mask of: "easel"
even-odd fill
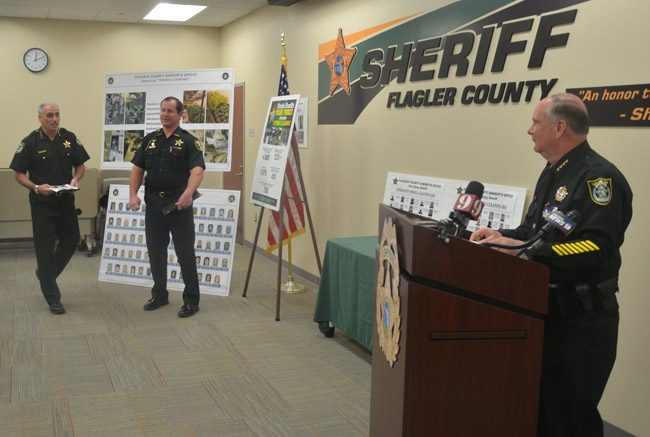
[[[319,274],[322,272],[322,265],[318,250],[315,232],[306,193],[300,162],[300,158],[298,152],[298,142],[293,132],[291,138],[291,144],[301,188],[302,199],[304,204],[317,262]],[[283,188],[280,201],[278,239],[277,293],[276,300],[276,321],[280,321],[280,308],[282,285],[281,281],[282,267],[282,255],[284,227],[284,202],[286,194]],[[242,296],[246,298],[254,258],[257,247],[265,207],[261,206],[252,250]],[[289,270],[291,273],[291,264],[289,264]],[[289,263],[291,263],[291,257],[289,257]],[[288,250],[292,251],[290,245]]]

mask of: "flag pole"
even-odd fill
[[[287,279],[281,286],[281,291],[290,294],[295,294],[302,293],[306,291],[305,285],[297,283],[294,280],[292,264],[292,245],[291,243],[292,239],[291,235],[288,235],[287,242],[288,253],[287,266],[288,266]],[[286,65],[285,42],[285,34],[282,30],[280,39],[283,52],[282,55],[285,66],[286,73],[288,76],[288,66]],[[293,133],[292,131],[292,143],[293,141]],[[283,220],[282,216],[280,220]],[[282,243],[280,240],[280,246]]]
[[[293,271],[292,266],[292,246],[291,242],[292,238],[290,235],[287,240],[288,252],[288,257],[287,266],[288,264],[287,280],[282,285],[281,290],[288,294],[296,294],[305,292],[306,288],[304,284],[301,284],[294,281]]]

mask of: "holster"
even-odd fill
[[[564,286],[557,284],[549,284],[549,299],[548,316],[552,318],[564,319],[567,318],[572,311],[569,305]]]
[[[576,294],[577,302],[582,312],[589,312],[594,310],[594,301],[592,297],[591,288],[589,284],[577,284],[574,288]]]
[[[597,283],[595,287],[597,291],[599,299],[604,310],[609,311],[619,308],[615,293],[619,291],[618,280],[616,277],[613,277]]]
[[[572,317],[577,314],[588,313],[597,310],[611,311],[618,309],[618,303],[615,294],[618,290],[618,282],[616,276],[592,285],[585,283],[572,285],[558,284],[549,284],[549,301],[548,316],[552,318],[566,319]]]

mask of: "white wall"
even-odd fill
[[[17,19],[0,18],[0,39],[2,46],[0,53],[0,93],[3,97],[3,103],[0,107],[0,118],[3,122],[5,144],[0,150],[0,167],[8,167],[17,145],[32,130],[38,127],[37,106],[44,101],[56,101],[60,104],[62,126],[75,132],[84,144],[91,158],[85,166],[99,168],[101,153],[104,88],[105,75],[111,73],[208,68],[217,68],[220,51],[220,30],[214,28],[81,22],[77,21]],[[44,72],[35,74],[27,71],[22,62],[24,51],[31,47],[41,47],[49,54],[50,64]],[[212,175],[209,179],[214,186],[220,186],[222,180]]]
[[[450,178],[475,179],[483,182],[532,188],[545,162],[533,152],[527,131],[535,104],[464,106],[410,110],[385,109],[387,89],[369,105],[353,126],[317,125],[317,82],[318,44],[335,39],[339,26],[346,35],[413,13],[430,11],[451,2],[424,0],[398,2],[391,0],[306,0],[287,8],[269,6],[222,29],[222,64],[236,67],[238,81],[246,82],[246,127],[255,129],[255,136],[246,138],[246,186],[251,187],[253,169],[268,99],[276,93],[281,49],[279,43],[280,32],[285,30],[289,65],[290,91],[310,97],[309,149],[301,153],[304,174],[322,257],[327,238],[377,234],[377,205],[382,201],[386,172],[393,171]],[[650,355],[646,348],[650,302],[647,286],[650,281],[646,250],[649,236],[642,230],[650,203],[648,192],[644,190],[647,163],[650,159],[650,128],[593,128],[589,138],[592,146],[615,163],[625,174],[635,193],[633,221],[628,230],[623,255],[619,357],[601,405],[605,420],[637,435],[650,434],[650,418],[646,413],[650,388]],[[642,36],[650,10],[648,2],[625,0],[617,2],[590,1],[580,6],[575,24],[558,29],[570,32],[568,47],[547,52],[542,68],[535,71],[526,71],[531,43],[526,53],[508,57],[505,72],[459,79],[452,77],[419,84],[389,85],[390,91],[451,86],[461,88],[469,84],[559,77],[554,93],[570,87],[649,83],[650,61],[641,48]],[[313,273],[317,273],[309,235],[294,240],[294,264]],[[252,217],[257,208],[247,203],[246,239],[252,241],[255,227]]]
[[[534,104],[454,107],[411,110],[386,110],[386,91],[413,89],[417,86],[392,84],[369,105],[353,126],[317,126],[317,45],[336,38],[340,26],[346,35],[413,13],[430,11],[451,2],[438,0],[305,0],[290,7],[265,7],[222,29],[13,19],[0,18],[0,68],[2,72],[0,116],[4,124],[4,145],[0,150],[0,166],[8,166],[17,144],[37,124],[36,107],[42,100],[56,100],[61,104],[62,124],[79,134],[92,156],[89,166],[99,167],[104,77],[106,73],[220,67],[236,67],[235,82],[245,82],[245,129],[254,129],[254,136],[245,135],[245,238],[252,242],[256,225],[252,220],[258,209],[248,202],[256,155],[269,98],[277,92],[281,49],[279,44],[280,32],[285,30],[289,65],[290,90],[310,97],[309,149],[302,152],[303,170],[321,254],[329,237],[377,234],[377,207],[382,198],[386,172],[393,171],[526,187],[531,191],[544,161],[532,151],[532,144],[526,133]],[[650,159],[650,128],[593,128],[589,138],[593,147],[616,163],[627,177],[635,193],[635,213],[623,250],[619,357],[601,405],[604,419],[636,435],[650,434],[650,417],[646,412],[650,381],[650,355],[647,348],[650,270],[647,266],[648,235],[641,229],[649,212],[650,198],[644,189],[646,164]],[[492,82],[558,77],[555,93],[567,87],[649,83],[650,61],[642,46],[650,4],[636,0],[608,2],[594,0],[580,5],[576,23],[567,28],[572,33],[567,48],[549,51],[540,71],[526,72],[527,53],[509,58],[506,71],[498,75],[485,74],[479,77],[438,79],[416,87],[430,88]],[[46,48],[53,61],[46,72],[34,76],[22,66],[22,53],[31,46]],[[299,267],[316,275],[317,271],[309,234],[294,240],[293,262]]]

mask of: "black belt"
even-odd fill
[[[154,190],[150,188],[147,188],[146,191],[147,193],[163,198],[172,197],[180,195],[184,190],[184,188],[180,188],[158,191],[160,190]]]
[[[615,276],[594,284],[583,283],[575,284],[549,284],[549,306],[548,313],[549,317],[563,318],[567,318],[577,314],[588,313],[598,310],[602,310],[609,311],[617,309],[618,305],[615,294],[618,290],[618,280]]]

